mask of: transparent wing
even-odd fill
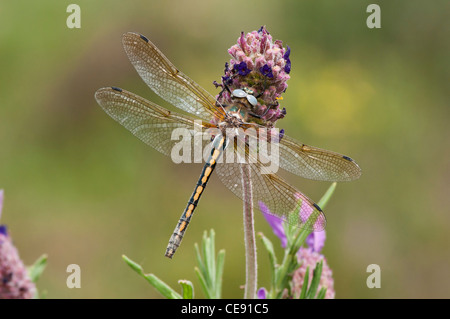
[[[351,158],[334,152],[306,145],[298,142],[288,136],[284,136],[279,143],[280,153],[279,163],[280,167],[292,173],[305,178],[323,181],[349,181],[357,179],[361,176],[361,169]]]
[[[249,173],[244,175],[251,183],[254,207],[260,208],[259,203],[262,202],[269,208],[271,214],[277,216],[286,221],[297,226],[315,231],[320,231],[324,229],[326,224],[326,218],[319,206],[303,194],[280,177],[274,174],[261,174],[265,171],[264,166],[258,159],[252,158],[247,149],[240,148],[235,142],[234,144],[230,143],[223,153],[222,162],[218,162],[215,171],[224,185],[228,188],[236,195],[243,200],[243,181],[242,177],[245,170],[249,170]],[[239,163],[238,156],[247,156],[247,163]],[[231,162],[226,158],[232,157],[230,152],[234,152],[235,161]],[[298,212],[295,218],[292,218],[291,212]]]
[[[221,118],[223,117],[222,109],[218,109],[215,105],[216,101],[214,97],[192,80],[177,69],[160,51],[156,46],[145,37],[136,33],[129,32],[123,35],[122,41],[125,50],[131,62],[145,83],[157,94],[171,104],[204,120],[209,121],[215,116]]]
[[[204,149],[206,145],[210,144],[210,140],[208,140],[209,133],[214,131],[214,126],[206,122],[169,111],[149,101],[130,92],[117,88],[108,87],[99,89],[95,95],[97,101],[107,114],[126,128],[132,133],[144,142],[167,156],[171,156],[174,146],[178,143],[178,150],[182,145],[179,143],[185,143],[186,150],[194,150],[191,154],[190,162],[199,162],[198,156],[194,160],[195,153],[195,149]],[[178,135],[184,132],[186,136]],[[174,132],[175,129],[182,129]]]

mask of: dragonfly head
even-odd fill
[[[242,89],[236,89],[232,91],[232,97],[236,98],[243,99],[245,98],[252,108],[256,106],[258,103],[257,99],[254,95],[254,91],[246,87]]]
[[[241,122],[245,122],[247,118],[247,111],[245,107],[246,106],[235,105],[233,105],[229,107],[228,112],[229,116],[232,117],[233,117],[241,121]]]

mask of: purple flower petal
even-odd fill
[[[291,69],[291,62],[289,58],[287,60],[286,58],[286,63],[284,69],[284,71],[288,74],[290,73]]]
[[[270,77],[268,78],[273,78],[273,75],[271,67],[267,64],[264,65],[264,66],[260,68],[260,72],[265,76]]]
[[[279,217],[275,216],[271,213],[269,209],[264,203],[260,201],[259,203],[260,209],[262,212],[267,221],[271,227],[275,235],[281,240],[281,244],[283,248],[285,248],[287,244],[287,239],[283,226],[283,222]]]
[[[279,133],[279,140],[280,142],[283,137],[284,137],[285,131],[284,129],[281,129]]]
[[[0,225],[0,234],[3,234],[4,236],[8,236],[7,229],[6,225]]]
[[[234,68],[234,70],[238,72],[240,75],[244,76],[248,75],[251,71],[252,70],[248,69],[247,64],[243,61],[238,64],[235,64],[233,68]]]
[[[314,252],[320,253],[322,249],[324,246],[326,238],[326,232],[324,231],[317,231],[319,232],[314,232],[309,235],[306,240],[307,245],[311,248],[312,248],[313,253]]]
[[[0,189],[0,220],[1,218],[3,205],[4,193],[3,189]],[[7,227],[4,225],[0,225],[0,234],[2,234],[6,236],[8,236],[7,231]]]
[[[248,52],[248,48],[245,37],[244,32],[241,32],[241,35],[239,39],[239,43],[241,47],[244,52]]]
[[[266,299],[267,293],[266,289],[263,287],[264,288],[260,288],[257,292],[257,298],[260,299]]]
[[[290,48],[288,45],[286,51],[284,54],[283,58],[286,60],[288,60],[290,55]]]

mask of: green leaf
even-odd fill
[[[260,238],[269,255],[270,264],[273,269],[275,269],[277,263],[277,259],[274,251],[274,247],[272,242],[262,233],[258,233],[258,235]]]
[[[271,280],[272,280],[271,284],[271,288],[269,294],[270,295],[271,295],[273,288],[276,287],[277,277],[277,268],[278,270],[277,260],[274,249],[273,244],[263,233],[258,233],[258,235],[267,251],[269,256],[270,267],[271,273]]]
[[[38,279],[39,279],[47,265],[47,256],[48,255],[44,254],[38,258],[34,263],[33,265],[28,268],[28,272],[31,280],[34,283],[36,283]]]
[[[213,229],[211,229],[210,232],[210,236],[205,242],[207,254],[204,256],[207,264],[208,274],[209,275],[210,287],[213,288],[215,287],[216,272],[215,253],[215,233]],[[206,236],[206,231],[205,234]]]
[[[123,260],[130,266],[133,270],[142,275],[143,273],[142,267],[138,264],[132,260],[127,257],[126,255],[122,255]]]
[[[202,274],[206,272],[203,262],[203,260],[201,256],[199,247],[197,243],[194,244],[194,245],[196,257],[199,270]]]
[[[203,235],[202,241],[202,245],[203,263],[205,272],[203,274],[208,288],[212,288],[211,287],[213,283],[211,277],[211,263],[209,251],[210,247],[210,238],[207,237],[207,232],[205,231]]]
[[[127,264],[135,271],[144,278],[156,289],[165,297],[169,299],[181,299],[182,296],[160,279],[153,274],[145,274],[143,270],[142,266],[141,266],[124,255],[121,256]]]
[[[300,299],[305,299],[307,294],[308,287],[309,281],[309,271],[310,269],[311,268],[307,267],[303,282],[303,284],[299,298]]]
[[[323,262],[321,261],[317,263],[315,268],[313,272],[313,277],[308,292],[306,296],[307,299],[314,299],[316,296],[317,290],[320,282],[322,271]]]
[[[215,298],[220,299],[221,297],[222,285],[223,279],[222,281],[224,269],[225,253],[225,249],[224,251],[223,249],[218,252],[217,256],[216,269],[216,278],[215,282],[216,286],[215,291],[216,293]]]
[[[337,184],[336,182],[333,182],[325,193],[319,201],[318,204],[321,209],[324,209],[334,192],[336,188]]]
[[[215,246],[215,232],[211,228],[209,238],[206,231],[204,232],[201,245],[201,254],[200,252],[199,245],[195,244],[196,257],[198,265],[195,269],[196,273],[201,285],[201,287],[207,298],[215,299],[220,298],[221,294],[225,252],[223,249],[217,255],[217,259],[216,261]]]
[[[209,288],[207,285],[206,280],[201,271],[198,267],[195,267],[194,269],[197,276],[199,280],[202,290],[207,298],[210,299],[212,299]]]
[[[179,280],[178,282],[182,287],[182,298],[185,299],[193,299],[194,297],[194,288],[192,282],[191,282],[187,280]]]
[[[317,296],[317,299],[324,299],[326,295],[327,289],[323,287],[322,287],[319,292]]]

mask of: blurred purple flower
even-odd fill
[[[312,232],[306,239],[306,242],[309,247],[315,252],[320,253],[322,249],[324,246],[326,238],[326,232],[324,231],[320,231],[316,232]]]
[[[308,247],[301,247],[297,253],[298,260],[301,265],[294,272],[292,278],[292,292],[294,296],[299,296],[304,282],[304,277],[306,273],[306,270],[309,266],[310,272],[308,285],[311,283],[312,277],[312,272],[315,268],[318,261],[323,261],[323,266],[319,288],[327,288],[325,299],[332,299],[335,297],[334,282],[332,275],[332,271],[328,265],[325,257],[320,253],[325,244],[326,236],[325,231],[319,231],[317,232],[312,232],[306,239],[306,243]],[[283,226],[283,220],[271,213],[267,206],[263,202],[259,202],[260,209],[271,227],[275,235],[280,238],[282,247],[285,248],[287,243],[286,235]],[[314,210],[308,205],[302,205],[299,214],[302,221],[306,221],[312,212]],[[258,299],[260,292],[263,293],[261,288],[258,292]]]
[[[291,69],[291,62],[289,58],[290,52],[290,48],[288,45],[285,53],[283,57],[284,58],[286,62],[284,68],[285,72],[288,74],[290,73]]]
[[[267,221],[271,227],[275,235],[281,240],[281,244],[283,248],[285,248],[287,243],[287,239],[283,226],[283,220],[282,220],[278,217],[272,214],[269,209],[264,203],[260,201],[259,203],[260,209],[264,216]]]
[[[29,277],[25,266],[20,258],[17,250],[12,243],[12,238],[7,234],[7,229],[5,225],[0,225],[0,299],[31,299],[35,295],[36,289],[34,284]],[[0,218],[3,204],[3,190],[0,190]]]
[[[257,292],[257,298],[260,299],[266,299],[267,295],[267,290],[264,288],[260,288]]]

